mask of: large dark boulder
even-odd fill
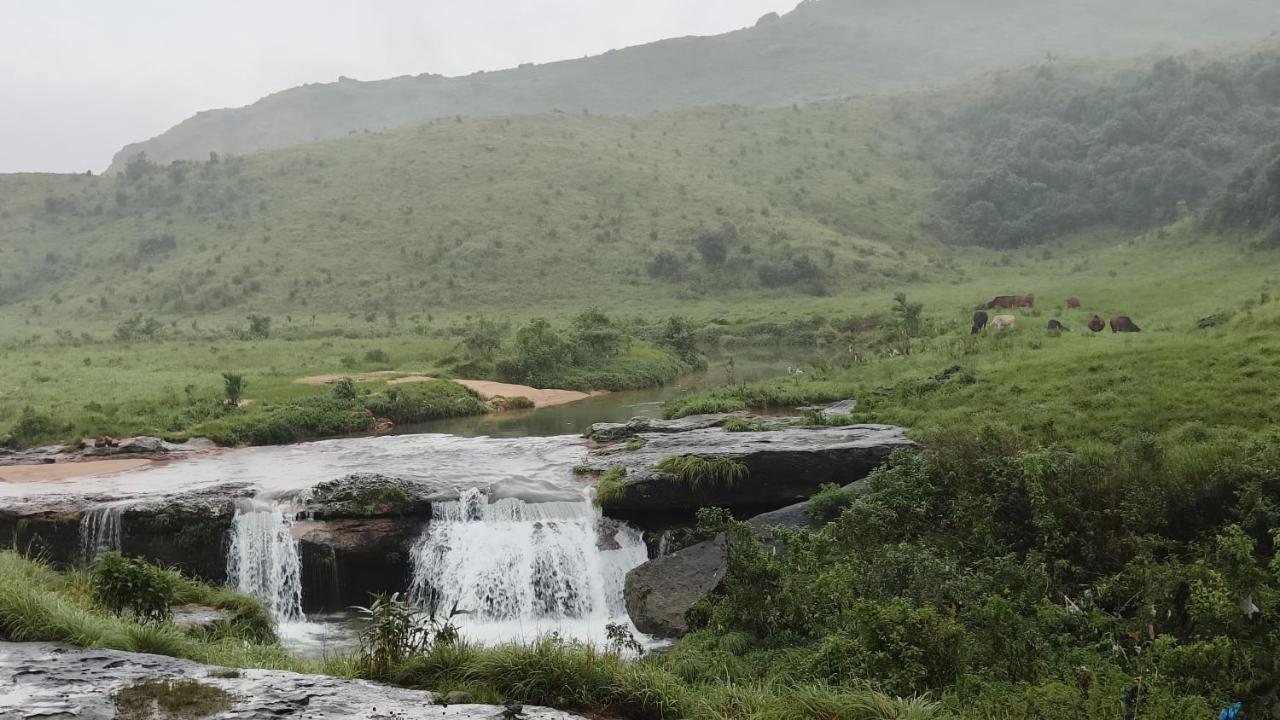
[[[726,538],[721,535],[710,540],[688,547],[666,556],[656,558],[630,571],[626,576],[624,596],[626,609],[633,622],[640,631],[658,638],[678,638],[687,631],[686,613],[696,602],[718,588],[725,576],[728,560]]]
[[[54,510],[45,512],[21,512],[10,510],[0,510],[0,548],[10,548],[26,556],[41,558],[57,567],[73,567],[79,559],[79,526],[81,513],[77,511]]]
[[[181,570],[184,574],[217,584],[226,582],[226,557],[229,533],[235,513],[234,500],[227,496],[208,493],[167,499],[153,503],[132,506],[125,510],[121,522],[121,552],[127,556],[140,557],[152,562]]]

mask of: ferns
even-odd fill
[[[707,458],[694,455],[671,455],[662,459],[655,467],[672,476],[679,482],[687,484],[695,490],[710,486],[732,487],[735,483],[745,478],[748,474],[748,469],[745,464],[725,458]]]

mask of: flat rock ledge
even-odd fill
[[[213,717],[240,720],[275,720],[284,716],[316,720],[409,720],[447,718],[451,720],[496,720],[504,715],[501,706],[467,704],[442,706],[435,704],[438,697],[432,693],[395,688],[359,681],[277,671],[253,670],[218,672],[219,668],[162,656],[103,650],[88,650],[46,643],[0,643],[0,717],[27,720],[62,718],[84,720],[110,720],[117,717],[112,695],[122,687],[147,679],[191,679],[222,689],[233,697],[234,706]],[[579,716],[550,709],[525,706],[522,717],[532,720],[585,720]],[[238,677],[215,677],[211,673]]]
[[[698,507],[715,506],[751,514],[781,508],[807,499],[825,483],[846,485],[865,477],[897,450],[916,447],[901,428],[884,425],[852,425],[841,427],[784,427],[774,430],[729,433],[718,425],[679,432],[640,433],[644,446],[628,451],[615,444],[593,450],[584,465],[598,475],[619,464],[625,468],[622,486],[604,505],[607,515],[636,520],[640,514],[690,512]],[[657,468],[667,456],[694,456],[710,460],[729,460],[746,466],[746,477],[726,483],[691,484]]]

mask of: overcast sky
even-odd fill
[[[788,12],[799,0],[0,0],[0,172],[102,170],[122,145],[154,136],[202,109],[246,105],[267,94],[307,82],[333,81],[340,75],[366,80],[427,72],[452,75],[576,57],[673,36],[720,33],[753,24],[764,12]]]

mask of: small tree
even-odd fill
[[[461,345],[467,355],[473,358],[487,360],[491,359],[501,347],[502,343],[510,328],[509,324],[488,320],[482,317],[463,328],[462,333]]]
[[[895,293],[892,311],[894,318],[894,332],[899,345],[899,350],[904,356],[911,353],[911,340],[921,335],[923,323],[922,318],[923,304],[909,302],[905,293]]]
[[[234,408],[239,406],[244,391],[247,387],[247,383],[241,373],[222,372],[222,376],[224,380],[224,393],[228,407]]]
[[[696,332],[694,324],[686,318],[675,316],[671,316],[662,328],[659,340],[661,344],[674,351],[683,361],[696,364],[700,358],[697,342]]]
[[[250,324],[249,328],[246,334],[249,339],[266,339],[270,337],[271,319],[269,316],[254,314],[250,314],[247,318]]]

